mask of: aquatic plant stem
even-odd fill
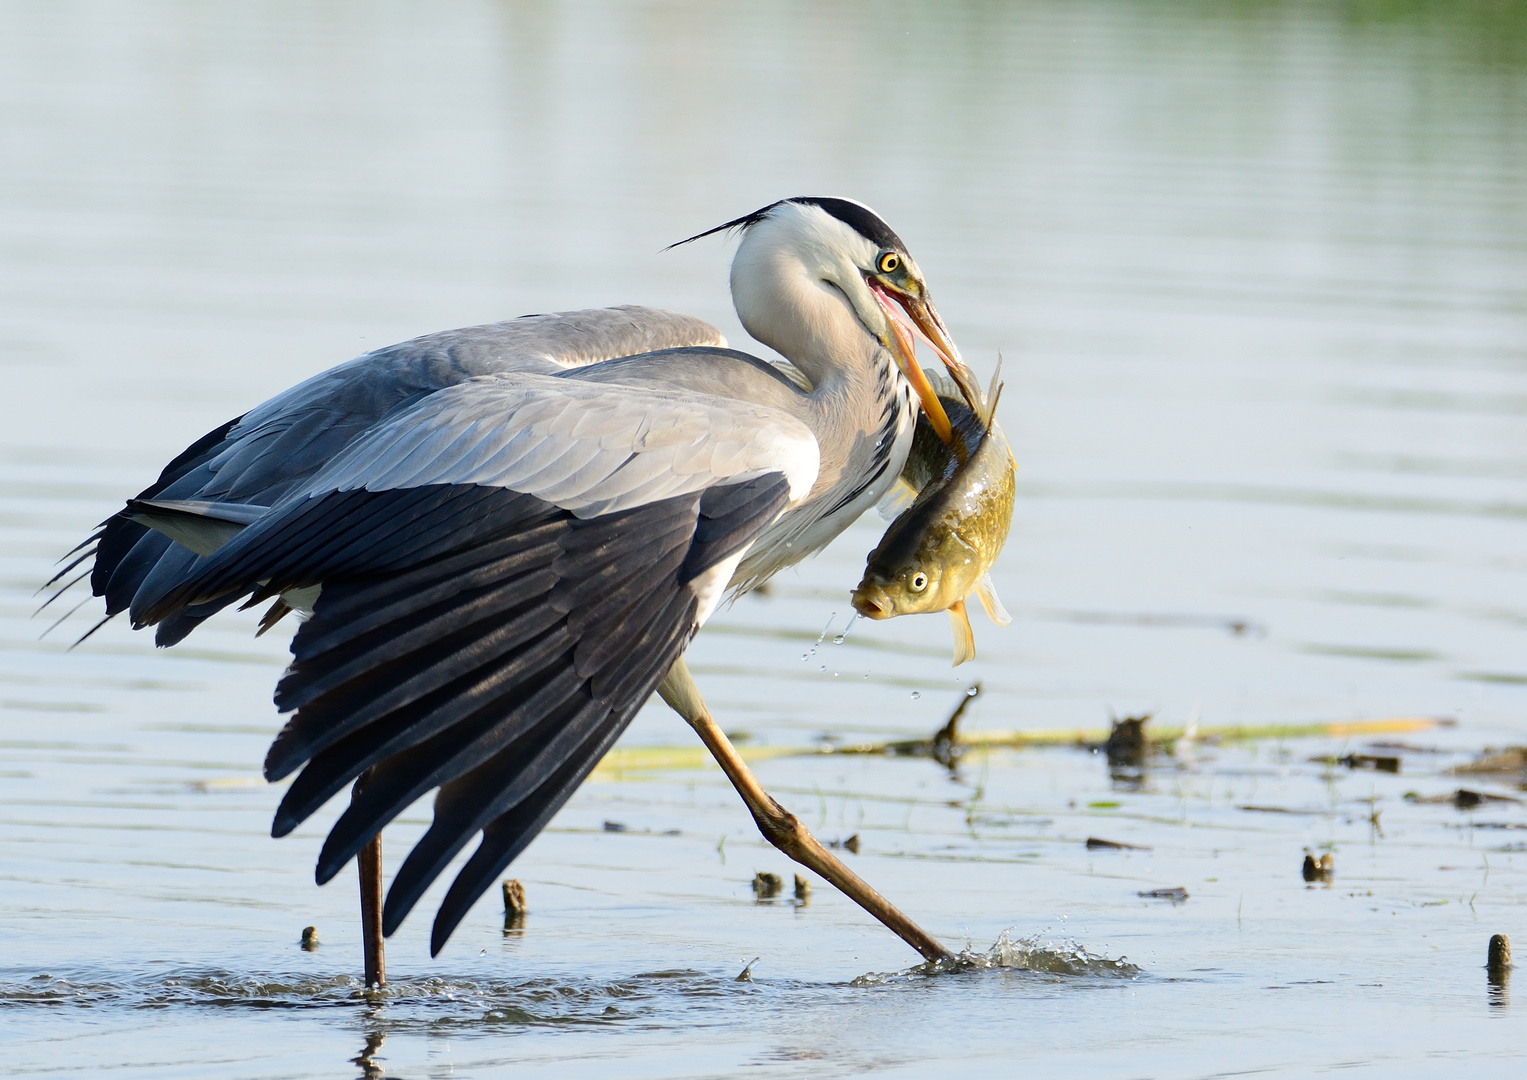
[[[795,815],[784,809],[759,783],[709,712],[682,657],[676,661],[658,690],[663,700],[690,724],[732,783],[747,806],[764,838],[794,861],[816,872],[891,930],[927,960],[934,961],[950,958],[953,954],[827,850],[810,833]]]
[[[380,832],[357,854],[364,958],[364,979],[367,989],[385,987],[385,960],[382,921],[383,900],[381,836]],[[352,790],[352,799],[361,792],[369,775],[368,769],[356,782]]]

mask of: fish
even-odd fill
[[[966,609],[966,599],[974,592],[991,619],[1001,627],[1012,622],[992,584],[990,570],[1008,537],[1015,500],[1015,464],[1009,444],[993,417],[1001,391],[1000,361],[989,392],[983,396],[976,387],[974,407],[953,386],[937,390],[957,442],[946,445],[925,417],[920,416],[900,485],[918,494],[895,519],[867,560],[864,575],[851,600],[858,614],[878,620],[909,614],[948,611],[954,635],[954,667],[975,657],[974,639]]]

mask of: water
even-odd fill
[[[1522,799],[1519,778],[1451,774],[1483,747],[1527,743],[1527,21],[1517,6],[1487,3],[1205,4],[1057,2],[983,5],[351,4],[5,3],[0,48],[0,529],[0,1074],[480,1076],[512,1069],[557,1076],[926,1075],[957,1059],[966,1074],[1206,1076],[1233,1072],[1516,1075],[1527,1013],[1481,967],[1491,932],[1527,940],[1527,808],[1411,802],[1463,788]],[[1214,725],[1445,715],[1457,724],[1399,736],[1399,752],[1340,737],[1189,747],[1130,771],[1074,748],[968,754],[955,776],[925,759],[781,756],[758,763],[759,776],[825,840],[862,839],[852,865],[938,935],[981,961],[936,974],[819,882],[808,905],[753,901],[753,872],[789,873],[712,767],[603,772],[513,867],[530,894],[527,926],[506,935],[490,896],[433,962],[417,915],[389,944],[392,990],[374,1001],[360,993],[353,875],[316,889],[309,873],[332,811],[279,843],[266,835],[278,793],[258,781],[285,642],[224,616],[167,654],[115,623],[71,653],[85,611],[40,642],[32,592],[58,556],[200,433],[320,367],[413,334],[539,310],[635,301],[695,312],[746,342],[727,306],[723,244],[660,247],[787,193],[852,193],[882,210],[914,250],[963,349],[981,373],[1006,356],[1002,420],[1021,466],[1019,511],[995,577],[1015,625],[974,621],[979,660],[953,672],[942,618],[845,625],[846,598],[878,533],[869,520],[770,592],[720,614],[690,656],[725,726],[762,748],[929,735],[977,677],[970,729],[1099,727],[1111,712]],[[692,745],[680,722],[653,706],[631,728],[626,747]],[[1399,776],[1321,763],[1347,752],[1399,753]],[[387,830],[390,866],[426,824],[427,802]],[[1335,855],[1334,881],[1304,882],[1304,851]],[[324,944],[309,954],[295,944],[310,923]],[[1088,850],[1090,836],[1150,850]],[[1137,895],[1182,886],[1181,904]]]

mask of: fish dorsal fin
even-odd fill
[[[986,410],[985,415],[982,419],[984,429],[989,432],[994,424],[996,408],[1005,384],[994,383],[991,394],[986,398]]]
[[[996,624],[1003,627],[1010,625],[1012,618],[1000,600],[988,571],[978,580],[976,592],[988,617]]]
[[[996,406],[1003,387],[1001,376],[1003,361],[1002,355],[999,351],[995,369],[983,405],[984,406],[981,417],[983,428],[990,429],[995,416]]]
[[[956,667],[976,657],[973,635],[965,605],[965,601],[961,599],[947,609],[953,632],[954,640],[953,666]]]

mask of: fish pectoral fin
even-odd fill
[[[1002,603],[996,591],[989,572],[981,576],[977,584],[977,594],[987,615],[996,625],[1005,627],[1011,624],[1012,617]]]
[[[877,504],[877,511],[883,520],[889,522],[893,521],[916,500],[919,494],[916,488],[904,478],[899,477]]]
[[[957,667],[966,662],[975,658],[976,654],[973,636],[964,600],[958,601],[947,609],[953,631],[954,645],[953,666]]]

